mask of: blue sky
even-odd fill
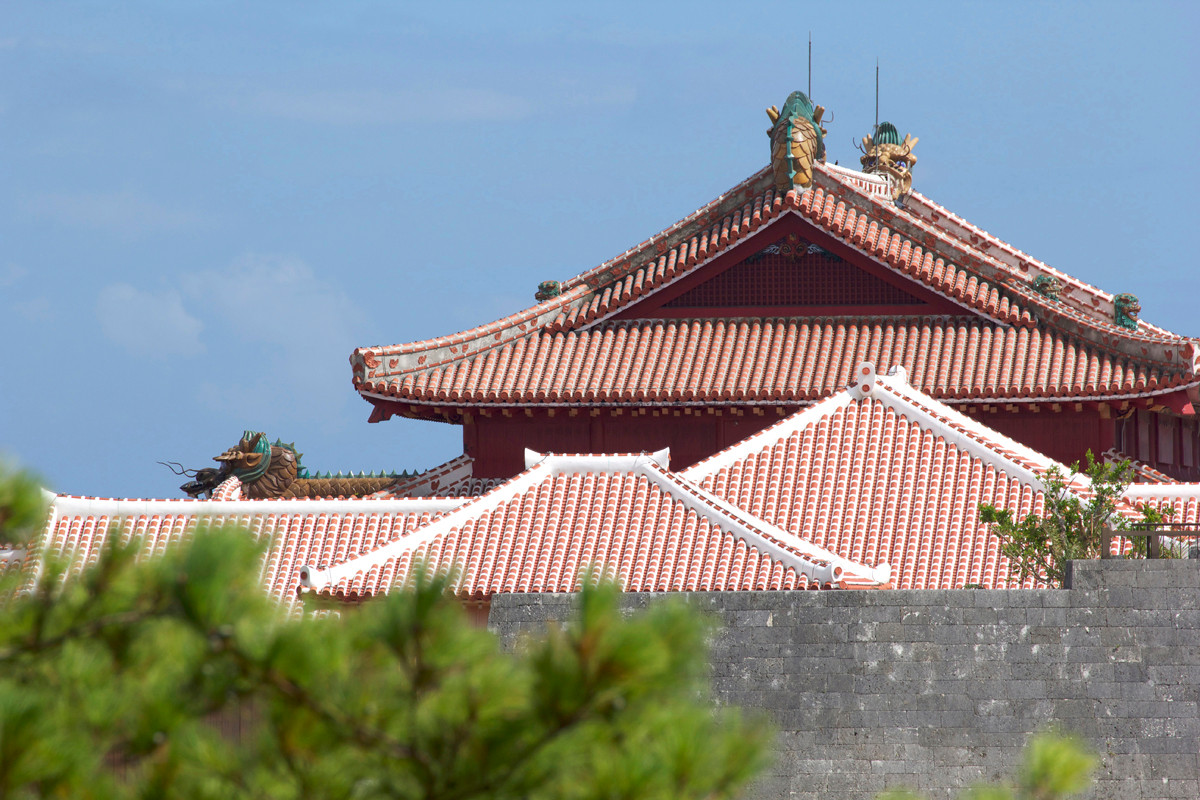
[[[458,427],[402,420],[368,425],[369,408],[351,388],[348,356],[355,346],[400,343],[454,332],[526,307],[540,280],[568,278],[628,248],[703,204],[767,163],[766,108],[806,85],[807,38],[813,33],[813,98],[827,108],[829,159],[857,164],[853,144],[874,122],[874,63],[882,65],[881,116],[919,137],[916,189],[1057,268],[1111,291],[1139,294],[1144,318],[1182,334],[1200,336],[1195,207],[1199,12],[1187,3],[506,4],[290,3],[8,3],[0,11],[0,449],[39,472],[59,492],[108,496],[176,496],[179,479],[154,462],[173,459],[198,468],[252,427],[295,443],[317,469],[423,469],[462,452]]]

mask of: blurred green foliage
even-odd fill
[[[1098,761],[1081,739],[1051,731],[1036,735],[1027,745],[1015,783],[975,786],[964,795],[964,800],[1060,800],[1086,791],[1092,784],[1092,774]],[[907,790],[895,790],[880,795],[878,800],[919,800],[919,796]]]
[[[0,457],[0,545],[7,544],[24,545],[37,535],[45,521],[47,503],[41,489],[41,482],[34,474],[14,467]]]
[[[626,619],[618,609],[619,591],[608,585],[582,592],[578,619],[505,653],[492,633],[471,626],[443,577],[421,575],[413,588],[334,613],[288,613],[264,595],[257,578],[264,552],[244,530],[203,530],[159,559],[139,558],[139,544],[110,535],[97,563],[79,572],[70,564],[45,561],[38,575],[9,571],[0,590],[0,797],[372,798],[720,798],[734,796],[764,764],[774,734],[769,725],[711,703],[706,666],[708,623],[678,603],[663,603]]]

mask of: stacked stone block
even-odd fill
[[[1101,758],[1092,798],[1200,798],[1200,563],[1196,560],[1074,562],[1070,590],[946,590],[694,593],[677,596],[721,621],[712,646],[712,684],[718,702],[766,710],[780,727],[775,765],[748,794],[753,798],[871,798],[884,789],[905,785],[934,800],[953,798],[971,784],[1012,776],[1029,736],[1053,724],[1084,736]],[[571,617],[573,595],[496,595],[488,624],[511,646],[523,631],[536,632]],[[632,610],[663,599],[664,595],[629,594],[624,603]]]

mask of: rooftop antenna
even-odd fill
[[[812,42],[811,31],[809,32],[808,51],[808,96],[811,101],[812,97],[811,84],[812,58]]]
[[[876,72],[875,75],[875,124],[873,130],[873,137],[878,132],[879,124],[879,61],[877,56]]]

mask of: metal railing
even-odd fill
[[[1106,526],[1103,531],[1100,552],[1100,558],[1105,559],[1113,557],[1111,551],[1111,542],[1114,537],[1135,538],[1148,538],[1147,558],[1162,558],[1162,539],[1172,532],[1191,532],[1182,536],[1168,537],[1174,539],[1195,539],[1200,536],[1200,523],[1159,523],[1152,525],[1136,525],[1123,529]],[[1188,558],[1200,558],[1200,552],[1197,548],[1197,542],[1193,541],[1187,553]]]

